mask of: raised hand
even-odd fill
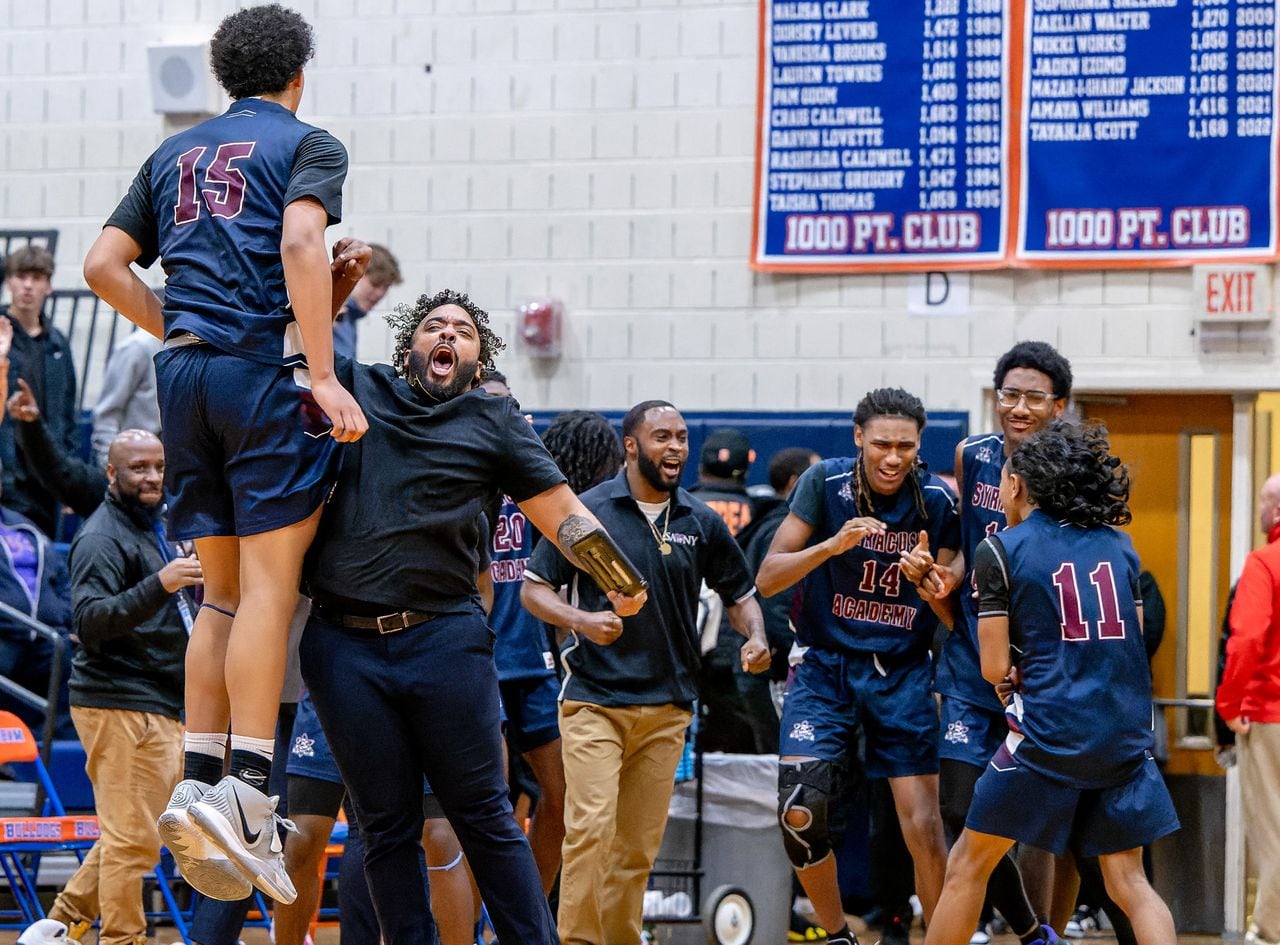
[[[20,422],[27,423],[35,422],[40,419],[40,410],[34,395],[25,379],[19,378],[18,383],[20,390],[9,397],[7,404],[7,409],[10,417]]]
[[[372,250],[369,245],[354,237],[344,237],[336,242],[332,249],[333,262],[331,264],[331,271],[335,279],[342,278],[354,284],[363,277],[372,258]]]

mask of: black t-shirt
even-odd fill
[[[473,609],[482,540],[480,519],[483,508],[502,492],[521,502],[566,481],[513,400],[476,389],[441,404],[432,404],[384,365],[365,365],[339,358],[337,376],[358,401],[370,425],[362,440],[343,446],[340,475],[308,557],[304,578],[310,594],[319,602],[373,614],[410,610],[459,614]]]
[[[561,653],[568,670],[563,697],[606,706],[691,703],[697,696],[697,673],[699,662],[697,616],[699,593],[703,580],[730,606],[755,594],[753,581],[741,551],[718,513],[683,489],[676,491],[668,520],[665,511],[653,527],[629,492],[625,471],[580,496],[648,582],[648,601],[635,616],[624,618],[622,635],[607,647],[574,636]],[[574,581],[578,606],[587,611],[610,610],[609,601],[589,578],[577,571],[550,541],[539,542],[525,570],[525,580],[541,580],[557,589]],[[654,531],[666,532],[672,553],[662,556]]]

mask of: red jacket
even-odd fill
[[[1270,723],[1280,722],[1280,541],[1280,526],[1270,532],[1268,545],[1249,554],[1238,582],[1234,601],[1229,614],[1230,634],[1226,651],[1226,665],[1215,697],[1219,715],[1229,721],[1243,716],[1251,721]]]

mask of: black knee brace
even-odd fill
[[[779,820],[788,857],[795,868],[804,869],[822,861],[832,852],[828,828],[828,802],[837,789],[838,767],[827,761],[813,760],[798,762],[779,762]],[[788,821],[788,814],[797,815],[794,819],[804,821],[799,826]]]

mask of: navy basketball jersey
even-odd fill
[[[1129,781],[1152,748],[1152,684],[1140,623],[1139,561],[1128,536],[1105,525],[1089,528],[1063,524],[1037,509],[1020,525],[986,539],[977,554],[978,583],[981,590],[980,617],[1007,614],[1014,662],[1021,672],[1022,690],[1006,709],[1010,732],[1005,746],[1019,762],[1045,775],[1085,789],[1113,786]]]
[[[921,530],[927,530],[932,550],[959,548],[959,525],[953,493],[938,479],[927,473],[920,475],[925,514],[920,511],[915,490],[908,481],[894,496],[873,496],[873,515],[887,525],[885,534],[869,535],[856,547],[821,564],[806,577],[796,636],[803,645],[890,655],[923,653],[938,623],[930,607],[920,599],[914,585],[900,576],[899,556],[916,545]],[[854,499],[855,458],[836,458],[813,465],[803,474],[790,499],[790,511],[814,527],[810,545],[815,545],[834,535],[847,520],[861,516]]]
[[[961,545],[967,570],[962,583],[954,592],[959,597],[957,623],[945,640],[940,653],[935,684],[938,692],[995,711],[1002,709],[993,689],[982,677],[977,634],[977,602],[973,577],[974,558],[977,547],[985,538],[1005,528],[1007,523],[999,494],[1001,471],[1005,461],[1003,433],[972,436],[964,441],[961,450],[962,493],[959,498]]]
[[[495,663],[501,680],[554,676],[555,665],[544,624],[525,609],[520,602],[520,592],[525,569],[533,546],[533,528],[517,505],[508,496],[504,497],[491,531],[491,557],[490,570],[493,586],[493,606],[489,616],[489,624],[496,636],[494,651]]]
[[[153,239],[138,241],[146,248],[139,261],[146,266],[158,255],[166,273],[164,309],[166,336],[188,330],[221,350],[255,361],[282,365],[305,364],[300,335],[288,300],[280,249],[285,205],[301,196],[316,196],[325,206],[332,224],[341,213],[340,190],[345,171],[345,152],[330,135],[298,120],[288,108],[252,97],[234,103],[227,112],[167,139],[152,155],[131,191],[148,191]],[[307,138],[307,149],[324,151],[329,163],[299,192],[296,169],[304,160],[300,147]],[[116,224],[130,197],[108,223]],[[121,227],[139,238],[127,222]]]

